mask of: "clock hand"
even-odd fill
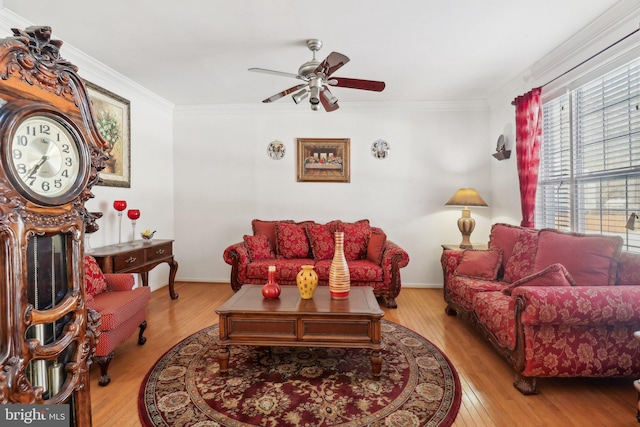
[[[35,166],[28,176],[28,178],[31,178],[39,169],[49,158],[48,156],[43,156],[41,159]]]

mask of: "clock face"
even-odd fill
[[[57,120],[45,115],[36,115],[23,120],[18,126],[11,143],[11,166],[25,196],[33,201],[47,203],[66,202],[65,198],[73,191],[82,166],[82,159],[76,138],[67,127]]]

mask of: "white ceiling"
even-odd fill
[[[47,25],[53,27],[53,37],[71,45],[146,88],[175,104],[253,104],[300,82],[291,78],[247,72],[248,67],[259,67],[292,73],[313,56],[304,43],[309,38],[319,38],[325,43],[317,58],[322,60],[332,51],[343,53],[352,60],[335,75],[353,78],[386,81],[386,89],[381,93],[334,87],[333,92],[343,102],[463,101],[484,100],[615,4],[617,0],[331,0],[318,1],[280,0],[109,0],[98,2],[82,0],[0,0],[5,7],[36,25]],[[277,102],[292,102],[289,96]]]

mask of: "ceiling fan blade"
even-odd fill
[[[332,77],[331,80],[335,80],[337,82],[329,82],[334,85],[332,86],[350,88],[364,90],[375,91],[379,92],[383,91],[385,87],[385,83],[381,81],[377,81],[356,79],[336,77]]]
[[[309,85],[305,83],[306,84],[295,85],[297,86],[292,87],[274,95],[262,101],[264,103],[268,103],[273,102],[289,94],[299,90]]]
[[[268,74],[276,75],[285,77],[289,77],[304,80],[308,80],[304,77],[296,74],[278,71],[260,68],[249,68],[248,71],[257,72]]]
[[[336,52],[332,52],[318,66],[315,71],[317,75],[317,73],[322,73],[326,76],[329,76],[347,63],[350,59],[346,56],[342,54]]]
[[[329,87],[324,86],[323,92],[319,98],[324,108],[327,112],[331,112],[337,110],[339,107],[337,99],[336,100],[334,97],[335,101],[332,105],[328,98],[330,98],[334,96],[332,95],[328,97],[325,97],[324,93],[325,91],[331,94],[331,93],[328,88]]]

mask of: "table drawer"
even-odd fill
[[[165,258],[172,255],[172,244],[173,243],[169,242],[164,244],[146,249],[146,260],[149,262],[156,260]]]
[[[126,254],[120,255],[115,256],[113,262],[115,272],[125,271],[136,267],[141,265],[145,263],[145,250],[143,249],[132,251]]]

